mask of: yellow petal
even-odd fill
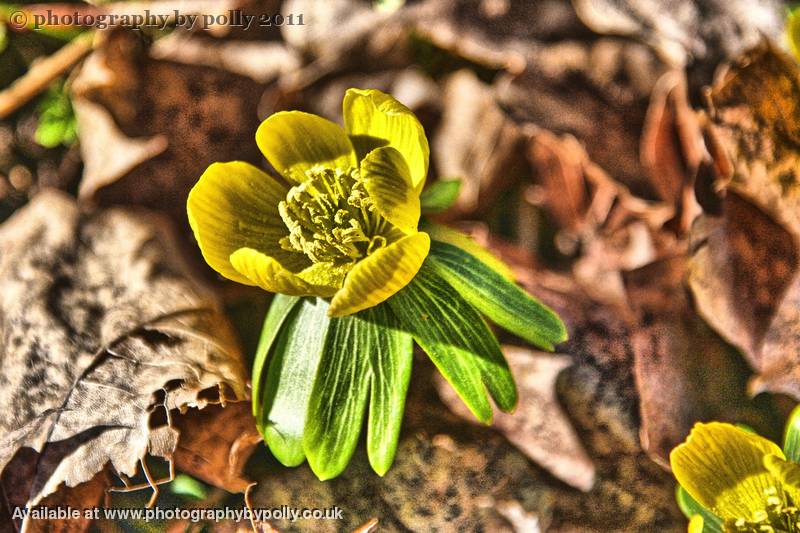
[[[287,190],[285,186],[257,168],[245,162],[236,161],[211,164],[189,193],[187,204],[188,219],[205,260],[215,270],[228,279],[247,284],[254,284],[230,265],[229,256],[239,248],[251,247],[260,250],[273,257],[288,268],[304,268],[309,262],[302,254],[296,254],[282,250],[277,241],[289,233],[278,213],[278,203],[285,198]]]
[[[702,516],[698,514],[693,516],[690,521],[688,527],[688,533],[703,533],[704,529],[704,520]]]
[[[365,187],[379,213],[390,222],[407,234],[416,232],[420,216],[420,205],[419,194],[413,189],[408,166],[399,151],[391,147],[381,147],[370,152],[361,162],[361,176],[364,180]]]
[[[427,175],[430,150],[424,130],[416,117],[409,109],[389,95],[375,89],[363,90],[350,88],[346,92],[343,103],[345,130],[352,140],[360,160],[377,147],[390,146],[398,150],[406,161],[410,170],[411,182],[417,193],[421,190]]]
[[[352,143],[339,125],[316,115],[297,111],[289,111],[276,113],[267,118],[259,127],[256,133],[256,142],[263,154],[276,170],[289,180],[298,184],[306,179],[306,171],[316,166],[343,169],[356,168],[358,163]]]
[[[430,249],[430,239],[427,234],[419,232],[405,237],[389,245],[378,250],[356,264],[345,280],[344,285],[333,297],[328,313],[331,316],[345,316],[379,304],[407,285],[417,273]]]
[[[764,464],[764,457],[771,454],[784,458],[783,453],[777,445],[764,438],[729,424],[714,422],[706,424],[699,423],[694,427],[686,442],[672,450],[670,460],[674,474],[679,482],[695,500],[723,519],[751,518],[755,512],[764,509],[767,491],[778,486],[778,480],[768,472]]]
[[[335,289],[316,285],[307,282],[297,275],[286,269],[275,259],[251,248],[241,248],[233,253],[230,257],[230,261],[233,267],[253,284],[271,292],[295,296],[331,296]]]
[[[788,487],[800,489],[800,464],[794,463],[786,460],[782,457],[774,455],[769,455],[764,458],[764,465],[770,473]]]

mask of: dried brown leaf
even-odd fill
[[[672,256],[624,274],[628,298],[636,313],[636,325],[633,329],[632,340],[635,357],[635,379],[640,402],[642,447],[661,465],[668,468],[670,451],[685,439],[696,421],[723,420],[747,424],[765,434],[770,434],[772,419],[770,413],[756,408],[749,400],[746,381],[748,372],[735,350],[710,329],[694,311],[684,284],[688,263],[686,256]]]
[[[570,134],[583,144],[591,159],[616,180],[629,187],[636,194],[650,193],[642,178],[644,174],[639,159],[639,143],[650,94],[658,79],[666,70],[666,66],[645,46],[637,43],[608,39],[598,39],[591,42],[568,40],[551,43],[537,47],[530,57],[528,67],[518,75],[501,77],[497,83],[498,100],[511,116],[517,120],[531,123],[558,134]]]
[[[174,457],[176,468],[181,471],[205,482],[231,492],[244,492],[251,483],[244,475],[245,463],[262,439],[255,427],[249,402],[239,402],[224,407],[212,406],[199,411],[192,411],[176,419],[176,427],[180,433],[180,439]]]
[[[798,243],[800,236],[800,161],[798,126],[800,122],[800,71],[793,60],[766,42],[743,56],[734,66],[723,72],[708,95],[711,106],[707,135],[709,150],[715,159],[712,165],[714,183],[704,189],[722,191],[713,208],[692,230],[694,246],[689,279],[699,312],[723,337],[741,350],[758,375],[753,384],[753,391],[771,390],[800,397],[800,346],[796,332],[800,324],[800,280],[797,275],[800,262]]]
[[[171,458],[179,435],[170,422],[172,409],[202,408],[209,402],[244,399],[246,378],[236,343],[214,300],[185,276],[183,263],[175,256],[166,227],[119,209],[84,215],[68,197],[46,190],[0,227],[0,319],[3,335],[0,363],[0,402],[13,408],[0,411],[0,470],[14,461],[31,461],[30,491],[21,498],[32,506],[64,484],[70,488],[87,481],[108,464],[121,476],[133,476],[145,455]],[[26,488],[5,485],[6,495]]]
[[[134,32],[117,31],[111,34],[103,46],[89,57],[73,81],[73,97],[103,107],[114,120],[113,126],[125,136],[134,139],[159,139],[160,152],[152,151],[149,158],[140,157],[134,162],[125,151],[126,142],[108,144],[108,127],[98,127],[92,122],[79,129],[79,140],[84,149],[86,169],[80,191],[82,200],[92,199],[101,205],[138,205],[166,212],[182,227],[186,226],[185,205],[188,192],[208,165],[216,161],[241,160],[262,164],[263,159],[256,147],[254,133],[259,123],[257,109],[262,87],[250,78],[213,68],[149,58],[147,47]],[[104,163],[109,160],[129,162],[126,168],[109,167]],[[78,106],[79,120],[83,109]]]

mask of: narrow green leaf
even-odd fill
[[[396,318],[387,304],[383,304],[366,310],[362,313],[364,320],[373,324],[377,335],[377,348],[369,352],[371,371],[371,382],[367,440],[367,451],[371,466],[380,475],[384,475],[393,463],[399,437],[413,360],[413,340],[411,335],[401,330]]]
[[[320,480],[326,480],[337,476],[345,469],[356,447],[362,424],[369,390],[369,354],[378,349],[372,325],[355,315],[331,319],[319,365],[319,369],[310,398],[303,444],[310,467]]]
[[[266,377],[264,367],[270,350],[284,321],[296,304],[300,301],[299,297],[276,294],[273,299],[263,325],[254,361],[252,373],[252,404],[254,416],[258,417],[261,405],[261,385]],[[258,430],[263,432],[262,427]]]
[[[412,282],[388,300],[392,310],[400,320],[406,330],[410,332],[465,403],[481,422],[491,423],[492,411],[486,395],[484,384],[502,411],[512,411],[517,401],[516,389],[513,378],[495,337],[482,318],[451,286],[432,269],[430,262],[426,261]]]
[[[458,197],[462,184],[461,179],[455,179],[451,180],[441,180],[433,183],[426,188],[420,195],[420,202],[423,213],[428,214],[436,214],[445,211],[454,205]]]
[[[468,235],[447,226],[427,222],[422,225],[421,230],[429,234],[432,240],[444,242],[458,247],[472,255],[502,276],[514,282],[515,276],[511,268],[500,259],[484,248]]]
[[[704,507],[698,502],[679,484],[676,490],[676,500],[679,507],[685,516],[689,519],[698,514],[703,517],[703,533],[724,533],[722,525],[722,520]]]
[[[456,246],[444,242],[432,241],[430,256],[431,267],[448,282],[471,304],[495,323],[537,346],[552,351],[554,345],[567,339],[566,329],[563,323],[551,309],[532,297],[514,283],[504,277],[472,255]]]
[[[263,392],[262,409],[256,422],[263,430],[264,439],[275,457],[285,466],[296,466],[302,463],[305,457],[302,444],[309,402],[329,324],[327,313],[328,303],[321,299],[304,298],[291,313],[286,323],[280,330],[269,365]]]
[[[797,406],[790,415],[786,424],[783,450],[786,456],[787,460],[797,463],[800,463],[800,406]]]

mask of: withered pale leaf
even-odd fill
[[[595,466],[587,455],[568,419],[559,405],[555,390],[556,381],[560,373],[572,364],[571,357],[551,354],[505,345],[503,351],[513,372],[519,391],[519,405],[513,414],[495,412],[493,426],[532,460],[566,483],[583,491],[590,491],[595,481]],[[444,379],[437,379],[437,389],[444,402],[454,412],[466,420],[473,421],[474,417],[464,405],[455,392]]]
[[[168,142],[165,136],[136,139],[129,138],[118,129],[113,118],[107,110],[101,106],[84,99],[76,98],[73,102],[78,128],[82,132],[80,145],[81,155],[84,165],[84,171],[78,194],[83,197],[90,197],[98,190],[116,181],[142,163],[160,154],[167,148]]]
[[[710,66],[735,56],[749,46],[756,44],[762,35],[776,37],[780,35],[783,25],[783,4],[776,0],[706,0],[701,4],[688,0],[572,0],[578,15],[586,24],[599,33],[632,36],[647,42],[676,67],[682,68],[700,60]]]
[[[442,123],[432,140],[432,158],[441,176],[459,176],[462,180],[462,187],[455,209],[462,213],[473,213],[493,203],[500,194],[527,172],[526,163],[522,152],[526,139],[519,126],[509,119],[497,105],[492,87],[481,82],[473,72],[462,70],[450,76],[444,84],[442,99],[443,104]]]
[[[800,73],[795,61],[765,42],[739,59],[735,65],[723,72],[708,95],[711,104],[706,135],[708,148],[714,157],[714,189],[722,191],[717,208],[695,224],[692,234],[694,245],[689,279],[699,313],[726,339],[741,350],[758,374],[753,383],[753,392],[767,390],[786,393],[800,398],[800,338],[797,334],[800,323],[800,280],[797,275],[800,262],[800,152],[797,147],[800,140]]]
[[[71,199],[53,191],[44,191],[0,227],[0,403],[10,407],[0,412],[0,470],[25,457],[31,460],[31,488],[22,500],[32,505],[64,485],[72,487],[89,480],[108,464],[118,475],[133,476],[145,455],[171,457],[179,436],[170,423],[169,411],[245,398],[246,375],[235,340],[214,299],[186,277],[182,261],[174,253],[166,226],[121,209],[84,214]],[[18,486],[3,486],[6,493],[24,489]]]

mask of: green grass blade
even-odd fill
[[[252,400],[253,414],[257,417],[261,404],[261,385],[265,378],[264,368],[269,352],[280,329],[286,318],[300,299],[299,297],[276,294],[271,304],[263,325],[254,361],[252,372]]]
[[[492,412],[484,386],[488,389],[498,406],[505,411],[513,410],[517,402],[516,388],[510,371],[494,335],[478,313],[443,279],[432,270],[430,263],[426,261],[412,282],[388,300],[392,310],[416,341],[426,352],[445,378],[449,381],[463,401],[481,422],[491,423]]]
[[[257,416],[257,421],[267,444],[275,457],[285,466],[296,466],[302,463],[305,457],[302,444],[309,402],[329,324],[327,313],[328,305],[324,300],[304,298],[291,314],[276,339],[275,348],[270,361],[262,394],[262,410]]]
[[[379,349],[375,327],[371,324],[362,320],[356,315],[331,319],[309,404],[303,446],[311,468],[320,480],[326,480],[337,476],[345,469],[356,447],[364,416],[369,390],[369,354]]]
[[[413,359],[413,340],[411,335],[402,331],[388,305],[380,305],[363,311],[364,320],[373,323],[377,337],[377,349],[370,351],[371,383],[367,438],[367,451],[371,466],[380,475],[384,475],[392,465],[396,451],[404,412]]]
[[[555,312],[529,295],[525,291],[474,256],[454,245],[433,240],[431,244],[430,261],[432,268],[458,291],[463,298],[498,325],[537,346],[552,351],[554,345],[567,339],[566,328]]]

